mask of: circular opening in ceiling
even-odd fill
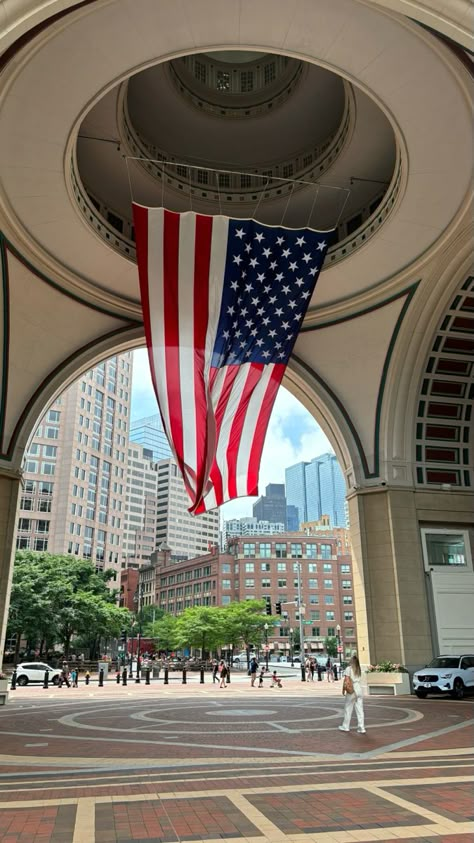
[[[192,210],[208,214],[222,213],[241,218],[254,216],[268,224],[327,229],[337,224],[338,254],[334,247],[328,261],[346,257],[367,240],[385,219],[396,198],[397,148],[394,133],[386,116],[371,98],[332,72],[317,65],[284,56],[250,51],[218,51],[184,56],[143,70],[105,95],[84,118],[78,134],[73,185],[80,210],[99,236],[132,260],[134,252],[130,186],[135,200],[150,207],[163,205],[175,211]]]

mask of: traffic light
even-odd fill
[[[124,629],[122,629],[120,635],[121,641],[125,643],[127,640],[127,631]]]
[[[266,615],[271,615],[272,613],[271,600],[268,596],[266,599],[266,605],[265,607]]]
[[[281,602],[277,602],[275,605],[276,613],[277,615],[281,615],[282,613],[282,606]]]

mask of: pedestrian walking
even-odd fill
[[[311,681],[314,681],[315,666],[315,662],[313,658],[312,660],[311,658],[309,667],[310,673],[310,677]]]
[[[213,683],[217,682],[216,681],[219,668],[219,664],[217,660],[215,658],[212,663],[212,671]]]
[[[266,667],[262,666],[259,675],[259,682],[258,686],[259,688],[263,687],[263,681],[265,672],[265,668]]]
[[[358,733],[362,734],[366,733],[364,721],[363,695],[360,663],[358,657],[354,655],[344,673],[344,677],[342,693],[345,695],[344,718],[339,730],[345,732],[349,732],[352,713],[355,706],[357,719]]]
[[[71,679],[73,689],[78,687],[78,672],[77,668],[73,668],[71,672]]]
[[[222,660],[219,665],[220,677],[219,688],[226,688],[226,679],[228,674],[228,670],[227,666],[223,660]]]
[[[330,657],[328,657],[326,664],[327,681],[330,682],[334,681],[334,677],[333,670]]]
[[[256,658],[252,657],[250,661],[249,669],[249,673],[251,680],[251,687],[255,686],[256,677],[258,668],[258,663]]]

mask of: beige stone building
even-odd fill
[[[122,353],[111,358],[85,373],[56,400],[42,418],[26,451],[24,463],[24,482],[18,515],[16,549],[46,550],[51,553],[70,554],[88,559],[99,569],[110,567],[119,572],[121,565],[125,518],[128,460],[128,436],[132,378],[132,353]]]
[[[219,510],[217,509],[198,516],[193,516],[188,512],[189,500],[185,490],[184,484],[173,459],[159,461],[157,466],[158,474],[158,498],[156,528],[156,542],[158,547],[163,543],[171,547],[173,556],[189,559],[208,552],[212,548],[217,547],[219,542]]]

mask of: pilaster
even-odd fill
[[[8,616],[8,611],[14,560],[15,550],[15,538],[18,502],[21,485],[21,477],[17,474],[9,473],[1,469],[0,474],[0,667],[2,662]]]

